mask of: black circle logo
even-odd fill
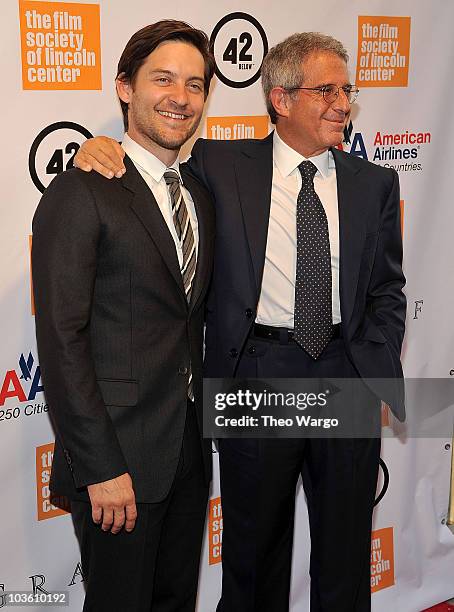
[[[32,144],[29,155],[29,170],[33,183],[42,194],[54,176],[67,169],[73,167],[73,160],[82,142],[87,138],[92,138],[92,134],[84,127],[76,123],[67,121],[60,121],[52,124],[43,129],[37,136]]]
[[[268,51],[268,44],[267,37],[263,28],[259,22],[249,14],[241,12],[234,12],[223,17],[215,26],[210,37],[210,45],[216,60],[216,67],[215,71],[218,78],[226,85],[233,88],[245,88],[256,82],[260,77],[262,61]]]
[[[389,476],[389,471],[387,467],[385,462],[380,458],[379,462],[382,472],[382,481],[381,488],[380,492],[376,498],[373,506],[377,506],[381,501],[385,495],[388,489],[390,477]]]

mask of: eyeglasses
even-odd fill
[[[342,87],[339,87],[333,84],[328,84],[323,86],[313,87],[296,87],[286,88],[287,91],[304,90],[315,91],[322,94],[324,99],[328,104],[332,103],[338,98],[340,89],[343,91],[349,103],[352,104],[356,100],[359,93],[359,89],[355,86],[351,85],[347,85]]]

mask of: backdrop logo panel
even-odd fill
[[[431,145],[432,135],[430,131],[415,131],[407,130],[399,132],[391,132],[375,131],[373,138],[367,145],[363,133],[354,131],[353,124],[351,120],[344,131],[344,140],[346,144],[341,144],[340,148],[362,158],[373,162],[384,167],[392,167],[398,172],[418,172],[423,170],[422,158],[427,145]]]
[[[211,498],[209,502],[208,523],[208,539],[209,558],[208,560],[210,566],[221,562],[222,556],[222,540],[223,526],[221,497]]]
[[[361,87],[407,87],[410,55],[410,31],[411,17],[358,16],[358,47],[356,84]]]
[[[20,29],[21,34],[22,74],[23,90],[101,90],[100,19],[99,5],[56,2],[46,2],[19,0]]]
[[[51,124],[42,130],[33,141],[29,154],[29,171],[33,182],[39,191],[43,192],[55,175],[73,167],[73,159],[84,140],[93,136],[84,126],[73,122],[62,121]]]
[[[58,497],[52,496],[49,488],[49,484],[54,450],[54,443],[50,443],[36,447],[36,482],[37,504],[37,520],[40,521],[67,514],[69,510],[69,503],[66,497]]]
[[[30,351],[26,358],[23,353],[20,356],[17,369],[13,370],[9,370],[4,374],[0,392],[0,407],[3,407],[7,401],[13,399],[18,403],[33,402],[36,398],[38,394],[42,394],[44,389],[41,383],[41,374],[40,367],[35,361],[34,354]],[[27,404],[24,409],[23,414],[30,416],[34,414],[40,414],[48,411],[48,406],[44,403],[38,403],[34,404]],[[6,415],[4,410],[0,410],[0,421],[19,417],[22,413],[18,405],[7,414],[12,414],[12,417]]]
[[[225,140],[232,140],[250,138],[254,139],[267,137],[268,131],[269,123],[267,114],[260,116],[242,116],[210,117],[207,118],[207,129],[206,131],[208,139]]]
[[[395,585],[394,568],[394,536],[392,527],[377,530],[372,532],[371,551],[371,592],[375,592]]]
[[[268,43],[266,34],[261,24],[251,15],[241,12],[234,12],[223,17],[215,26],[210,37],[210,42],[216,61],[216,76],[226,85],[233,88],[245,88],[256,82],[259,78],[263,59],[268,51]]]

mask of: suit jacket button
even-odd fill
[[[253,314],[253,310],[249,308],[248,307],[245,311],[245,314],[248,319],[252,318]]]
[[[238,355],[238,350],[236,348],[232,348],[229,352],[230,356],[233,358],[237,357]]]
[[[188,368],[184,366],[180,366],[178,370],[178,373],[181,375],[186,375],[188,372]]]
[[[256,353],[256,347],[253,345],[251,345],[248,349],[248,353],[252,355]]]

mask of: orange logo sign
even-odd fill
[[[23,90],[88,90],[101,89],[100,22],[99,5],[58,2],[45,2],[25,0],[19,0],[22,64],[22,72]]]
[[[406,87],[408,83],[409,57],[410,51],[410,33],[411,17],[358,16],[358,47],[356,83],[359,87]]]
[[[220,563],[222,558],[222,541],[223,523],[222,514],[221,497],[210,499],[209,504],[208,527],[209,564],[210,565]]]
[[[267,115],[262,116],[240,116],[218,117],[207,117],[207,138],[218,140],[233,140],[250,138],[254,139],[267,137],[268,133],[269,120]]]
[[[390,409],[389,405],[382,401],[381,404],[381,423],[382,427],[388,427],[390,424]]]
[[[40,521],[69,513],[69,501],[64,497],[57,497],[51,496],[49,485],[50,476],[52,464],[54,448],[54,443],[49,443],[36,448],[36,475],[37,497],[37,519]]]
[[[375,592],[394,585],[395,584],[394,571],[394,557],[393,534],[393,527],[377,530],[372,532],[371,550],[371,563],[370,567],[371,575],[371,592]]]

